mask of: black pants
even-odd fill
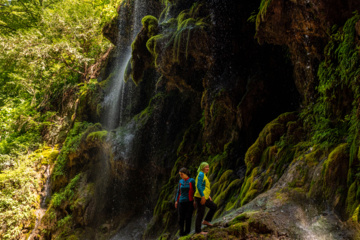
[[[180,236],[184,236],[189,234],[191,229],[191,225],[193,210],[194,210],[193,201],[189,202],[179,202],[178,206],[179,218]],[[185,230],[184,228],[185,226]]]
[[[195,227],[195,231],[196,233],[200,233],[201,231],[201,226],[202,222],[205,212],[205,207],[207,207],[209,208],[209,212],[207,214],[205,218],[205,221],[210,222],[212,219],[217,209],[217,205],[212,201],[209,199],[207,199],[204,205],[201,205],[201,198],[195,197],[196,202],[197,206],[197,211]]]

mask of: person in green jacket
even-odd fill
[[[201,224],[212,226],[211,221],[217,209],[217,205],[213,202],[210,195],[211,191],[210,187],[210,183],[206,175],[209,171],[209,164],[203,161],[198,168],[198,174],[195,181],[196,190],[194,195],[197,206],[197,212],[195,226],[195,233],[208,234],[201,231]],[[204,222],[203,219],[205,212],[205,207],[209,207],[209,211],[206,216]]]

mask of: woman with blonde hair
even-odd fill
[[[206,162],[202,162],[198,169],[198,174],[195,181],[196,190],[194,195],[197,206],[197,212],[195,226],[195,233],[208,234],[201,231],[201,224],[212,226],[211,221],[217,209],[217,205],[213,202],[210,195],[211,191],[210,187],[210,183],[206,175],[209,171],[209,164]],[[209,211],[206,216],[203,222],[203,219],[205,212],[205,207],[209,207]]]

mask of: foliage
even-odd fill
[[[39,182],[35,177],[38,164],[52,164],[59,152],[47,147],[41,147],[43,130],[50,126],[55,125],[55,121],[63,112],[64,103],[70,95],[79,96],[94,88],[96,64],[111,45],[102,35],[101,31],[103,26],[117,14],[116,8],[121,0],[87,0],[81,1],[59,0],[28,0],[14,1],[0,0],[0,155],[0,186],[0,217],[2,221],[1,239],[15,239],[20,237],[24,225],[34,221],[33,209],[37,207],[39,200],[38,192]],[[66,159],[65,154],[75,150],[81,139],[74,136],[86,128],[86,123],[81,126],[76,126],[60,154],[55,173],[62,174],[64,170],[61,165]],[[71,196],[72,184],[65,193],[67,198]],[[61,124],[66,124],[63,120]]]
[[[255,10],[248,19],[249,22],[255,22],[256,26],[256,30],[258,30],[259,26],[262,20],[263,22],[267,13],[268,8],[272,1],[273,0],[261,0],[260,5],[257,13]]]
[[[189,49],[189,44],[190,40],[193,35],[201,35],[209,25],[208,21],[210,17],[202,17],[202,9],[203,5],[199,3],[195,2],[191,8],[183,11],[178,15],[176,19],[172,18],[161,24],[161,25],[167,29],[173,29],[173,31],[163,32],[157,35],[153,36],[147,41],[146,46],[148,50],[154,57],[155,61],[155,65],[157,65],[158,51],[157,46],[161,40],[162,41],[166,40],[166,44],[165,48],[172,46],[173,55],[172,53],[174,63],[175,62],[179,62],[181,49],[185,49],[185,58],[188,59]]]
[[[31,0],[24,0],[18,1],[14,0],[12,1],[4,0],[0,0],[0,35],[16,34],[17,31],[27,29],[36,26],[39,22],[41,18],[41,13],[43,8],[51,5],[57,0],[41,0],[37,1]]]
[[[356,40],[355,23],[360,20],[360,15],[356,14],[346,22],[345,25],[332,35],[330,40],[324,51],[325,55],[325,60],[320,64],[318,72],[319,84],[317,88],[318,92],[318,97],[314,105],[306,107],[302,112],[302,116],[306,127],[312,129],[312,140],[315,144],[319,143],[326,147],[334,145],[347,139],[350,144],[357,140],[357,134],[359,127],[359,120],[356,115],[360,96],[359,88],[360,66],[359,68],[360,59],[358,50],[359,46]]]
[[[44,162],[50,162],[57,154],[58,150],[47,146],[42,146],[40,149],[30,154],[19,156],[19,164],[10,169],[5,170],[4,172],[0,174],[0,218],[2,221],[2,232],[0,229],[0,238],[5,240],[10,239],[18,239],[24,226],[32,226],[35,222],[34,208],[39,206],[40,200],[37,190],[41,185],[40,179],[38,176],[37,169],[33,166],[37,166]]]
[[[76,175],[65,188],[61,191],[56,193],[52,196],[51,205],[54,207],[59,207],[62,203],[64,201],[71,201],[73,198],[75,193],[74,192],[75,188],[81,177],[81,173],[77,175]]]
[[[108,48],[111,44],[101,34],[102,26],[111,18],[117,14],[115,7],[119,0],[93,0],[79,1],[59,0],[25,1],[4,1],[0,2],[0,65],[0,167],[6,164],[12,164],[18,155],[37,148],[42,139],[40,133],[44,127],[52,124],[52,118],[56,111],[60,111],[65,98],[76,89],[79,81],[84,80],[79,86],[82,91],[91,84],[87,84],[89,78],[93,77],[91,70],[93,66],[100,57]],[[12,28],[11,32],[3,30]]]
[[[0,0],[0,35],[15,35],[18,31],[32,29],[30,28],[39,27],[43,18],[43,12],[49,9],[56,9],[62,2],[69,3],[72,1],[52,0],[23,0],[19,1],[15,0]],[[84,1],[87,5],[91,5],[99,14],[99,19],[101,20],[102,26],[113,19],[117,14],[116,7],[120,4],[121,0],[88,0]],[[70,5],[72,9],[76,12],[84,10],[80,8],[75,8]]]
[[[41,138],[40,133],[43,128],[51,123],[47,120],[53,116],[53,112],[47,112],[47,114],[40,115],[27,101],[16,98],[11,102],[0,108],[0,170],[15,164],[19,164],[19,156],[28,152],[28,151],[32,151],[39,147],[41,143]]]
[[[86,122],[76,122],[73,127],[69,132],[59,156],[57,159],[52,176],[53,179],[55,179],[59,176],[63,176],[66,175],[66,172],[68,160],[68,155],[77,151],[80,144],[83,139],[84,141],[86,136],[87,137],[90,132],[97,131],[101,128],[101,124],[94,124]]]

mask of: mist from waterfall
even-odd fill
[[[103,110],[101,118],[101,122],[104,127],[114,133],[109,141],[111,141],[114,164],[111,171],[115,173],[117,177],[111,180],[112,181],[110,193],[111,196],[110,209],[112,215],[110,224],[113,228],[117,229],[116,233],[110,240],[131,240],[140,239],[146,227],[150,215],[150,211],[145,211],[143,215],[134,216],[126,221],[126,224],[116,225],[117,219],[122,218],[127,219],[127,213],[129,210],[129,192],[134,190],[129,189],[129,183],[134,182],[134,171],[130,172],[129,168],[133,168],[136,164],[130,154],[133,147],[134,137],[134,130],[133,125],[128,121],[133,117],[131,112],[132,106],[137,100],[141,95],[134,94],[136,90],[135,85],[130,78],[128,82],[124,82],[124,76],[130,64],[131,54],[131,45],[142,26],[141,19],[149,13],[146,0],[134,0],[132,3],[132,16],[131,20],[126,20],[128,12],[120,9],[118,24],[119,33],[117,45],[116,61],[112,70],[113,75],[110,77],[102,106]],[[108,178],[107,175],[102,178]],[[132,31],[125,31],[130,29]]]
[[[103,102],[103,116],[101,117],[101,121],[104,127],[110,130],[122,126],[125,122],[125,111],[128,106],[126,105],[131,105],[131,93],[129,94],[132,90],[134,83],[125,83],[124,76],[131,57],[131,44],[142,27],[141,21],[142,17],[146,15],[147,5],[146,0],[134,0],[133,13],[132,22],[121,22],[120,20],[126,18],[127,11],[119,11],[119,34],[118,39],[119,51],[117,54],[117,58],[114,70],[114,76],[112,76],[108,85],[108,90]],[[130,36],[124,36],[120,34],[121,30],[131,27],[131,31]],[[130,23],[133,26],[129,26]]]

